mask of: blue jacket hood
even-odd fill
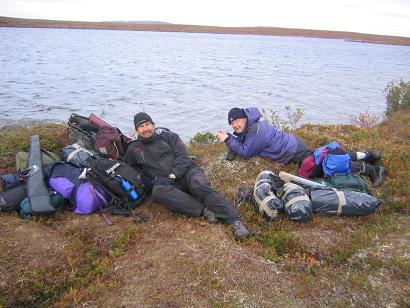
[[[245,108],[244,111],[247,117],[247,128],[251,127],[255,122],[259,121],[262,115],[258,108],[254,107],[248,107],[250,108]]]

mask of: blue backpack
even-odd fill
[[[351,173],[350,164],[351,159],[349,153],[342,149],[341,145],[337,141],[333,141],[333,142],[321,147],[314,151],[313,155],[315,161],[315,165],[322,165],[323,172],[325,177],[330,177],[336,175],[345,175]]]

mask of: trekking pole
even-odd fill
[[[284,172],[279,172],[279,178],[284,181],[287,182],[292,182],[303,186],[312,187],[320,187],[324,188],[328,186],[327,185],[322,183],[318,183],[301,177]]]

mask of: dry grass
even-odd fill
[[[22,221],[14,215],[0,214],[0,276],[0,305],[7,306],[149,306],[183,307],[194,306],[263,306],[410,306],[409,225],[409,189],[410,113],[397,114],[375,128],[361,129],[351,126],[303,126],[295,132],[313,147],[337,139],[349,149],[381,148],[384,152],[383,163],[389,171],[386,183],[374,192],[386,202],[377,213],[366,217],[355,218],[314,216],[310,222],[301,224],[288,221],[285,217],[271,223],[265,221],[256,213],[251,204],[239,204],[242,217],[254,234],[243,242],[235,242],[228,225],[210,225],[200,218],[190,218],[170,213],[161,206],[146,201],[140,209],[149,216],[148,222],[136,226],[129,218],[111,217],[115,224],[109,227],[98,214],[79,216],[67,211],[47,219],[39,218]],[[237,159],[231,163],[225,160],[226,148],[222,145],[192,145],[189,149],[190,153],[198,157],[198,162],[212,181],[213,186],[232,201],[240,186],[251,187],[257,174],[264,169],[294,171],[294,166],[282,166],[260,158],[248,160]],[[52,140],[57,136],[58,142],[46,142],[49,149],[56,149],[65,141],[64,128],[54,127],[0,133],[0,151],[3,171],[13,169],[13,152],[27,147],[28,136],[34,132],[42,131],[42,140]]]

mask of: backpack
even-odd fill
[[[90,166],[87,170],[86,177],[89,182],[95,185],[101,185],[103,188],[112,198],[113,207],[109,211],[113,214],[123,214],[128,215],[132,214],[137,219],[133,209],[141,203],[145,196],[144,186],[141,175],[132,167],[118,160],[100,159],[91,159]],[[137,220],[141,221],[141,217]]]
[[[86,149],[95,149],[96,136],[100,128],[105,127],[110,127],[112,126],[92,113],[87,117],[72,113],[68,121],[67,127],[68,131],[69,143],[73,144],[80,141]],[[120,131],[121,138],[125,144],[131,142],[132,138],[122,135]]]
[[[73,113],[69,118],[67,126],[69,143],[72,144],[79,142],[81,142],[86,148],[90,149],[94,149],[95,137],[98,131],[99,127],[98,125],[91,123],[90,125],[89,117],[86,117]]]
[[[350,164],[350,155],[345,151],[339,147],[334,148],[327,148],[327,151],[322,161],[322,165],[323,171],[325,176],[331,177],[337,175],[345,175],[351,173]]]
[[[121,131],[117,128],[110,126],[104,126],[99,128],[97,135],[96,133],[94,148],[95,146],[95,150],[102,154],[105,157],[111,159],[118,159],[124,161],[125,159],[125,147],[126,145]]]
[[[338,175],[330,177],[325,178],[324,181],[327,185],[343,191],[346,190],[360,192],[373,196],[372,190],[371,192],[366,181],[362,176],[355,174],[350,173],[345,175]]]
[[[341,146],[337,141],[333,141],[333,142],[319,148],[314,151],[312,155],[303,160],[301,165],[298,170],[298,174],[300,177],[307,178],[317,177],[322,175],[330,177],[334,175],[345,175],[351,173],[350,166],[350,154],[343,150]]]

